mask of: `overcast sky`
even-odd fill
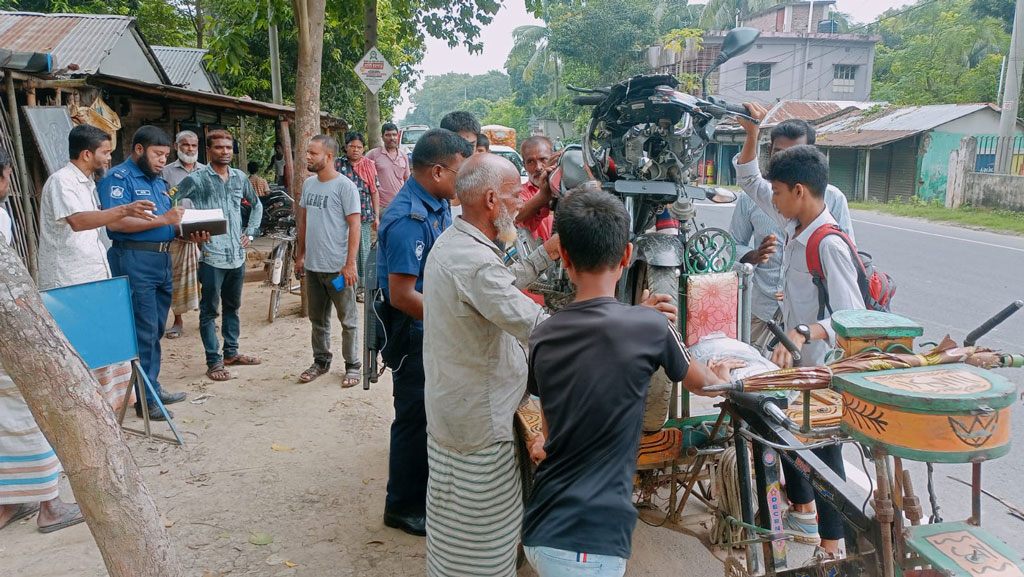
[[[491,24],[485,27],[482,32],[484,51],[480,54],[470,55],[464,47],[450,48],[442,41],[428,37],[426,55],[419,68],[422,73],[421,79],[431,75],[437,75],[453,72],[476,74],[482,74],[492,70],[503,70],[505,60],[512,46],[512,30],[521,25],[542,23],[526,12],[524,0],[505,0],[505,4]],[[855,22],[862,23],[870,22],[887,9],[905,4],[906,2],[887,0],[837,0],[837,10],[850,14]],[[396,108],[395,119],[402,119],[409,109],[408,94],[402,103]]]

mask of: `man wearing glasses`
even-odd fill
[[[381,314],[385,343],[381,354],[386,365],[392,369],[395,415],[391,430],[389,476],[384,516],[385,525],[419,536],[425,535],[425,505],[428,473],[422,342],[423,330],[423,273],[428,254],[436,240],[452,223],[449,201],[455,197],[455,177],[464,160],[474,154],[474,146],[454,132],[444,129],[432,129],[424,134],[416,144],[412,154],[412,176],[398,193],[381,219],[378,234],[377,278],[385,299]]]

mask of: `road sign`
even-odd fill
[[[367,87],[373,94],[377,94],[382,86],[393,74],[395,70],[379,51],[374,45],[355,66],[355,72],[362,80]]]

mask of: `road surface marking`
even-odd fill
[[[1024,248],[1020,248],[980,241],[942,234],[923,231],[902,227],[877,223],[863,220],[851,219],[855,223],[865,224],[902,231],[943,238],[992,247],[1005,249],[1018,252],[1024,252]]]

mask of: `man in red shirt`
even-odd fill
[[[523,205],[516,219],[516,224],[529,230],[534,237],[546,241],[552,236],[553,216],[548,206],[551,196],[547,183],[551,168],[549,164],[555,156],[552,141],[544,136],[531,136],[522,142],[520,150],[529,179],[523,186],[521,194]]]

